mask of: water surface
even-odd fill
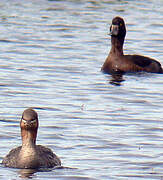
[[[0,167],[0,179],[21,179],[28,177],[34,179],[55,179],[68,180],[79,179],[83,180],[116,179],[163,179],[163,118],[162,108],[163,94],[162,87],[163,75],[146,73],[134,75],[125,75],[122,82],[118,86],[110,83],[112,76],[101,73],[100,69],[108,54],[110,47],[110,37],[107,35],[112,18],[118,15],[124,17],[127,25],[127,34],[124,48],[125,54],[140,54],[156,58],[163,64],[163,1],[134,1],[105,1],[71,0],[63,1],[31,0],[27,1],[21,0],[1,0],[0,25],[0,75],[1,79],[0,84],[0,135],[1,139],[0,148],[0,160],[6,155],[9,150],[21,144],[19,122],[24,109],[33,106],[39,115],[40,124],[37,143],[48,146],[61,158],[63,166],[67,168],[35,172],[31,171]]]

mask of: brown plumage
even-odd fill
[[[55,166],[61,166],[61,162],[59,158],[48,148],[40,145],[36,145],[36,141],[38,125],[38,117],[37,113],[33,109],[29,108],[23,112],[22,118],[20,122],[22,141],[22,146],[20,146],[16,148],[11,150],[8,155],[4,158],[2,162],[6,167],[21,168],[35,169],[40,168],[51,168]]]
[[[157,61],[151,58],[145,56],[137,55],[124,55],[123,52],[123,45],[126,33],[126,29],[124,20],[120,17],[116,17],[112,20],[112,24],[110,28],[111,42],[111,49],[109,54],[106,60],[101,69],[103,72],[112,74],[117,73],[124,74],[122,73],[129,72],[138,72],[142,71],[154,73],[163,73],[163,70],[160,63]]]

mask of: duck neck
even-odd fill
[[[112,36],[111,37],[111,49],[110,53],[113,53],[119,56],[119,55],[123,55],[123,48],[124,38],[122,37],[123,38]]]
[[[27,130],[23,129],[21,130],[22,142],[22,148],[35,148],[36,144],[36,139],[37,133],[36,129],[35,131],[33,130]]]

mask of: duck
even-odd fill
[[[31,169],[48,168],[52,168],[57,166],[61,166],[61,161],[57,155],[49,148],[41,145],[36,145],[36,140],[39,123],[38,119],[38,115],[36,111],[31,108],[27,108],[29,109],[24,110],[20,123],[21,133],[22,142],[22,146],[20,146],[11,150],[3,159],[2,164],[6,167],[18,168],[23,169]]]
[[[113,74],[122,74],[127,73],[142,72],[159,73],[163,73],[163,70],[160,63],[156,60],[152,58],[140,55],[135,54],[133,55],[124,55],[123,50],[123,46],[126,34],[126,28],[124,20],[122,17],[117,16],[112,19],[112,23],[110,27],[111,43],[111,48],[109,54],[104,63],[101,69],[104,73]]]

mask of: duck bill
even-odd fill
[[[112,24],[110,28],[110,32],[109,35],[113,36],[117,36],[119,31],[119,26],[118,25],[114,25]]]

